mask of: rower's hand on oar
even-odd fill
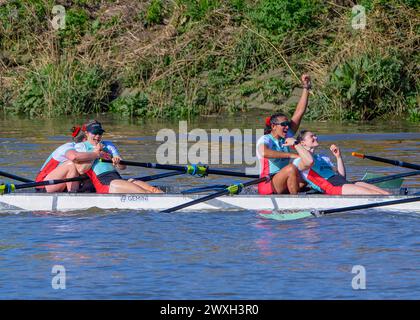
[[[121,157],[117,156],[114,156],[112,159],[112,163],[114,166],[118,166],[121,160],[122,160]]]
[[[330,147],[330,150],[336,158],[340,158],[341,156],[341,152],[339,148],[339,147],[334,144],[333,143]]]
[[[121,164],[122,158],[119,156],[116,156],[112,157],[112,164],[119,169],[122,170],[126,169],[126,165]]]

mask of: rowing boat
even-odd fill
[[[85,210],[90,208],[144,210],[159,211],[185,203],[203,196],[203,193],[186,195],[177,193],[153,194],[103,194],[73,193],[13,193],[0,196],[0,213],[10,212],[63,211]],[[375,195],[357,196],[349,195],[333,196],[318,194],[279,195],[240,194],[233,196],[224,196],[194,205],[184,209],[181,211],[226,211],[251,210],[255,211],[264,210],[305,210],[316,209],[320,210],[375,203],[380,202],[411,198],[411,195],[401,195],[379,196]],[[420,204],[416,202],[399,204],[380,208],[382,210],[420,212]]]

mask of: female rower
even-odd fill
[[[81,173],[78,167],[78,162],[82,162],[91,161],[102,156],[101,152],[99,148],[93,149],[92,152],[86,153],[82,153],[75,151],[75,144],[86,140],[86,137],[80,126],[76,126],[72,128],[72,136],[73,142],[65,143],[52,152],[43,165],[35,180],[37,182],[55,179],[61,179],[78,177]],[[48,185],[44,187],[37,187],[37,191],[56,192],[63,192],[67,187],[67,191],[76,192],[79,187],[79,182],[76,181],[66,183],[53,185]]]
[[[282,113],[277,113],[267,118],[265,122],[266,126],[264,134],[257,142],[257,156],[260,162],[260,177],[275,173],[271,180],[258,184],[258,190],[260,194],[287,193],[294,194],[298,193],[300,187],[299,182],[300,182],[299,173],[295,166],[291,165],[289,160],[298,157],[295,153],[291,153],[289,147],[284,145],[285,139],[293,136],[298,129],[307,107],[309,92],[311,85],[310,77],[304,73],[301,78],[303,87],[303,91],[295,111],[290,121],[286,115]]]
[[[306,130],[302,130],[296,139],[292,138],[286,139],[285,145],[290,146],[294,146],[300,157],[294,160],[293,164],[300,172],[302,177],[312,188],[324,193],[332,195],[361,195],[365,194],[372,195],[377,194],[388,195],[388,192],[378,187],[367,183],[361,182],[352,183],[346,180],[346,171],[340,150],[335,144],[331,145],[330,149],[337,160],[337,173],[334,169],[334,166],[328,156],[319,154],[315,154],[315,150],[319,145],[317,136],[313,132]]]
[[[118,154],[112,156],[112,163],[103,162],[96,159],[86,173],[92,181],[97,193],[162,193],[161,190],[142,181],[130,179],[131,180],[123,180],[115,168],[115,167],[123,171],[127,166],[120,164],[121,158],[119,154]],[[102,152],[111,153],[109,149],[109,142],[102,142],[102,136],[105,131],[99,122],[95,121],[86,125],[87,140],[76,145],[75,147],[78,152],[90,152],[96,148],[99,147]]]

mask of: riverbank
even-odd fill
[[[311,74],[314,86],[307,118],[314,120],[362,120],[402,118],[415,122],[420,122],[418,62],[418,32],[420,24],[417,1],[407,0],[380,1],[376,0],[361,1],[366,15],[366,25],[363,29],[363,10],[359,9],[352,13],[352,7],[344,1],[339,2],[261,0],[257,2],[244,0],[216,1],[163,0],[139,1],[122,0],[105,2],[97,0],[60,1],[38,0],[24,1],[14,0],[0,6],[1,74],[0,110],[5,114],[47,118],[65,115],[78,115],[90,113],[113,113],[129,118],[192,118],[199,115],[248,112],[255,109],[292,111],[300,91],[298,78],[303,71]],[[53,5],[62,4],[65,11],[52,12]]]

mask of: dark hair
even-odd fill
[[[101,123],[95,119],[90,119],[92,120],[89,120],[85,123],[84,123],[82,127],[82,131],[86,132],[87,131],[87,127],[92,124],[95,124],[96,123],[101,125]]]
[[[268,117],[267,116],[265,123],[264,134],[268,134],[271,133],[272,130],[271,125],[277,121],[275,120],[279,117],[283,117],[288,118],[284,113],[276,113]]]
[[[80,126],[73,126],[71,130],[72,134],[72,138],[74,142],[79,143],[79,142],[83,142],[86,136],[85,137],[85,132],[82,130]]]
[[[309,130],[303,129],[305,130],[301,130],[298,135],[296,139],[297,142],[299,143],[304,139],[306,134],[309,132],[312,132]]]

